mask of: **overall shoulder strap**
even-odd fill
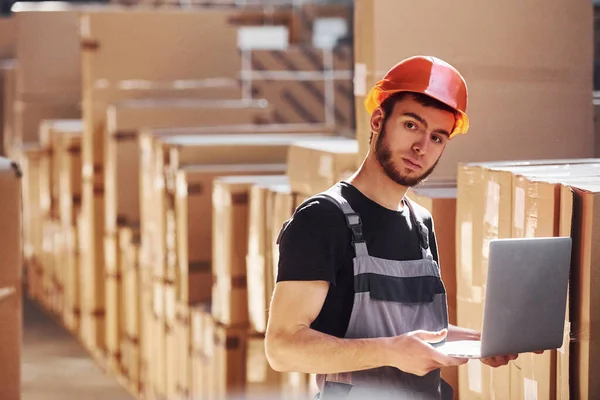
[[[278,245],[283,234],[283,233],[298,211],[305,205],[317,199],[325,199],[336,205],[344,215],[346,222],[352,233],[352,245],[355,247],[356,255],[368,255],[366,244],[364,240],[360,215],[354,211],[347,200],[341,195],[341,186],[337,184],[327,190],[312,196],[301,204],[297,208],[292,217],[285,222],[277,239],[277,243]]]

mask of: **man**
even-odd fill
[[[394,66],[371,90],[364,104],[371,115],[371,135],[369,153],[356,173],[323,194],[307,200],[286,224],[280,235],[280,255],[278,281],[273,295],[266,337],[266,351],[269,362],[275,370],[317,373],[321,399],[427,399],[452,398],[451,388],[440,379],[440,367],[461,365],[468,360],[449,357],[436,350],[435,344],[445,341],[479,339],[480,333],[448,325],[446,294],[440,276],[434,226],[430,212],[406,198],[407,189],[421,182],[432,172],[451,138],[468,130],[466,83],[458,71],[439,58],[418,56],[407,59]],[[511,356],[482,360],[492,366],[504,365],[517,356]]]

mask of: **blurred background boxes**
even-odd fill
[[[100,366],[138,398],[279,398],[286,400],[312,398],[317,391],[314,374],[273,372],[265,358],[264,337],[279,258],[276,240],[282,226],[305,199],[352,175],[366,154],[370,129],[363,103],[368,89],[401,59],[416,54],[434,54],[461,70],[469,85],[470,134],[452,140],[431,179],[410,190],[408,196],[431,212],[434,219],[442,276],[447,290],[450,323],[481,329],[489,242],[495,238],[572,235],[574,246],[564,347],[541,355],[524,355],[508,366],[492,370],[478,362],[441,372],[461,399],[597,398],[600,392],[592,371],[596,360],[595,293],[597,194],[600,188],[600,166],[597,131],[598,87],[594,87],[593,18],[599,12],[590,4],[505,3],[415,4],[394,0],[317,1],[206,1],[188,3],[115,1],[111,4],[17,3],[10,18],[0,18],[0,119],[3,153],[16,163],[22,176],[18,189],[10,162],[6,166],[3,193],[22,193],[22,216],[11,202],[4,207],[6,248],[21,248],[12,229],[22,222],[22,256],[5,259],[7,268],[0,268],[0,313],[9,323],[2,325],[0,353],[9,374],[0,374],[0,398],[19,399],[19,359],[21,262],[28,296],[47,311],[84,345]],[[422,15],[428,15],[428,31],[422,31]]]

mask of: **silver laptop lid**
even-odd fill
[[[488,273],[482,332],[482,356],[505,355],[560,348],[563,342],[566,306],[571,257],[572,241],[570,237],[549,237],[547,238],[500,239],[490,241]]]

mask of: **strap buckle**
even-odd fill
[[[362,227],[362,222],[359,214],[355,213],[346,213],[345,216],[348,227],[352,230],[353,239],[352,243],[364,242]]]

